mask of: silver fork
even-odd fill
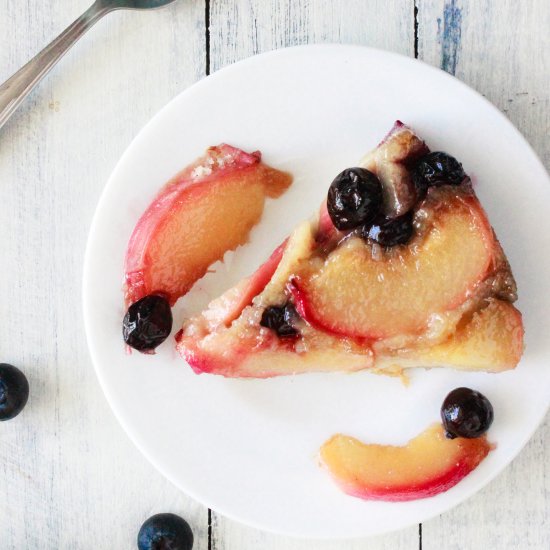
[[[106,14],[119,9],[133,9],[137,10],[154,9],[170,4],[176,0],[96,0],[93,5],[38,54],[5,82],[0,87],[0,129],[33,89],[61,58],[79,39],[89,29]]]

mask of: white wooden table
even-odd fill
[[[546,421],[514,463],[489,486],[453,511],[407,530],[379,538],[340,543],[293,540],[261,532],[225,519],[181,494],[153,469],[132,445],[110,411],[100,389],[87,352],[81,312],[81,274],[86,237],[97,200],[116,161],[143,124],[173,96],[208,73],[253,54],[280,47],[313,42],[359,43],[415,56],[454,74],[488,97],[518,126],[550,169],[550,2],[546,0],[208,0],[182,0],[165,10],[151,13],[119,12],[105,19],[69,54],[0,133],[0,259],[0,361],[14,363],[26,371],[31,387],[30,403],[18,419],[0,424],[0,549],[133,550],[140,523],[152,513],[170,510],[188,518],[196,535],[196,550],[413,550],[550,549],[550,421]],[[0,0],[0,82],[8,77],[87,7],[89,0]]]

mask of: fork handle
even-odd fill
[[[0,129],[34,88],[79,38],[89,29],[104,15],[111,10],[105,7],[101,0],[97,0],[93,5],[38,54],[0,86]]]

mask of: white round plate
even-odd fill
[[[298,47],[256,56],[215,73],[179,95],[152,119],[122,156],[103,193],[91,228],[84,270],[84,315],[90,350],[101,384],[117,417],[136,445],[167,478],[192,497],[226,516],[263,529],[302,537],[333,538],[366,536],[398,529],[439,514],[474,494],[499,473],[520,451],[545,415],[550,397],[550,280],[546,275],[550,270],[550,181],[543,167],[523,137],[501,113],[477,93],[444,72],[403,56],[367,48],[331,45]],[[253,230],[250,243],[232,254],[175,306],[174,334],[185,316],[198,311],[213,297],[256,268],[300,220],[317,210],[335,174],[353,165],[385,135],[397,118],[412,126],[433,150],[444,150],[459,158],[476,183],[476,190],[503,245],[517,279],[526,332],[526,353],[515,371],[494,375],[441,369],[412,371],[408,388],[399,379],[367,373],[303,375],[264,380],[225,379],[214,375],[196,375],[177,355],[170,339],[154,355],[126,354],[121,335],[123,263],[126,246],[136,221],[162,185],[211,145],[226,142],[250,151],[260,149],[267,163],[295,174],[294,184],[282,198],[267,203],[262,222]],[[402,444],[439,419],[440,405],[447,392],[458,386],[470,386],[486,394],[494,405],[495,421],[488,435],[497,446],[474,472],[449,491],[431,498],[404,503],[365,502],[341,493],[316,461],[319,446],[338,431],[372,442]]]

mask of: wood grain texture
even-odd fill
[[[339,43],[368,45],[409,55],[414,53],[414,6],[410,0],[275,0],[210,0],[210,51],[211,67],[213,71],[251,55],[283,47],[312,43]]]
[[[414,5],[408,0],[330,0],[308,1],[285,0],[268,2],[264,0],[210,0],[210,67],[214,70],[255,54],[287,46],[311,43],[334,42],[360,44],[387,49],[412,56],[414,52]],[[396,550],[416,550],[419,545],[417,526],[386,536],[364,540],[319,542],[290,539],[244,526],[212,512],[212,550],[316,550]]]
[[[204,2],[181,2],[164,10],[152,13],[118,12],[101,21],[62,62],[0,132],[0,217],[2,221],[0,288],[0,360],[20,366],[29,377],[31,392],[28,406],[17,419],[0,424],[0,525],[2,550],[133,549],[140,523],[154,512],[171,510],[188,518],[197,536],[196,549],[207,549],[207,510],[176,490],[145,460],[120,428],[105,400],[91,364],[84,335],[81,307],[81,281],[83,257],[88,231],[97,200],[112,169],[131,139],[155,112],[182,89],[204,75]],[[53,2],[0,0],[0,82],[6,78],[88,7],[89,0],[65,0]]]
[[[419,0],[419,57],[452,73],[481,93],[504,112],[524,135],[544,162],[546,168],[550,169],[550,38],[550,3],[545,0],[479,2],[475,0]],[[519,456],[495,481],[474,497],[448,513],[423,525],[423,549],[427,550],[444,548],[448,550],[479,550],[489,548],[511,548],[540,550],[550,547],[550,450],[548,443],[550,436],[550,422],[548,418]]]
[[[211,550],[346,550],[419,550],[419,532],[418,525],[398,532],[366,539],[319,541],[295,539],[261,531],[227,519],[222,516],[213,514]]]

